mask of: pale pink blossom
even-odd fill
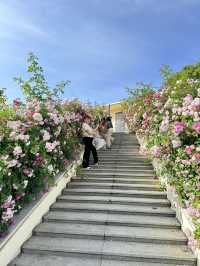
[[[13,209],[9,208],[7,208],[6,211],[5,210],[2,214],[2,220],[4,221],[8,221],[13,218],[14,213]]]
[[[7,123],[7,127],[13,130],[17,130],[21,125],[21,121],[8,121]]]
[[[200,189],[200,183],[196,183],[198,184],[196,186],[199,191]]]
[[[12,160],[8,162],[8,166],[6,167],[10,168],[14,167],[18,165],[18,161],[16,160]]]
[[[60,143],[57,141],[52,142],[54,143],[48,142],[46,143],[45,147],[47,152],[52,152]]]
[[[188,94],[183,100],[186,105],[190,105],[193,100],[193,96],[190,94]]]

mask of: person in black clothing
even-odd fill
[[[92,150],[92,152],[94,160],[94,164],[97,165],[98,165],[98,157],[96,149],[94,145],[93,144],[93,139],[96,134],[97,127],[96,129],[93,129],[90,125],[91,119],[90,117],[86,115],[84,118],[82,126],[83,142],[85,146],[85,149],[83,158],[83,162],[82,164],[83,168],[90,168],[89,165],[90,154]]]

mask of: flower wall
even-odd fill
[[[130,91],[130,98],[124,103],[124,107],[126,115],[126,120],[129,127],[130,131],[136,132],[139,137],[144,139],[146,145],[140,151],[158,162],[163,166],[157,174],[165,178],[168,184],[175,190],[178,195],[180,203],[188,212],[196,227],[194,234],[195,239],[192,243],[199,247],[200,231],[200,62],[199,64],[184,67],[182,71],[175,73],[171,73],[164,82],[161,90],[154,90],[149,86],[144,85],[138,90]]]
[[[28,61],[29,62],[28,71],[32,76],[27,80],[17,79],[25,96],[23,101],[17,99],[11,104],[7,103],[3,90],[0,90],[0,236],[4,236],[8,231],[9,226],[13,223],[15,213],[18,213],[25,204],[35,199],[38,194],[47,192],[49,187],[54,184],[54,176],[65,169],[71,161],[76,158],[79,153],[81,147],[80,142],[80,136],[81,120],[84,113],[92,114],[94,121],[104,110],[98,107],[98,113],[94,107],[82,104],[77,99],[70,101],[63,101],[59,98],[58,94],[63,91],[66,84],[62,82],[53,90],[49,89],[43,75],[43,70],[38,63],[38,59],[30,53]]]

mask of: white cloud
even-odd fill
[[[0,39],[18,39],[20,36],[20,34],[36,37],[43,38],[47,38],[48,34],[44,31],[39,26],[34,23],[26,16],[16,7],[13,7],[7,4],[5,4],[1,2],[0,5]]]

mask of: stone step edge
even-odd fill
[[[136,254],[127,255],[118,253],[117,255],[112,253],[106,252],[107,253],[98,252],[100,253],[95,252],[91,252],[89,253],[81,251],[66,251],[58,250],[60,251],[44,250],[35,250],[37,249],[23,247],[22,249],[23,253],[30,254],[43,254],[50,255],[48,254],[55,255],[63,256],[86,257],[95,257],[95,258],[99,257],[103,259],[115,260],[124,261],[153,262],[158,263],[156,262],[161,262],[169,264],[184,265],[184,264],[189,265],[195,266],[196,264],[196,260],[191,258],[184,259],[179,257],[172,257],[158,256],[160,255],[155,256],[145,255],[141,256]]]
[[[115,191],[114,192],[108,188],[106,192],[105,190],[107,189],[96,191],[88,191],[88,189],[82,189],[78,191],[74,187],[73,189],[65,188],[62,193],[64,195],[80,194],[95,195],[100,195],[102,196],[107,195],[112,196],[129,197],[133,197],[142,198],[163,199],[167,199],[167,197],[165,193],[157,191],[153,192],[149,191],[143,191],[146,193],[142,193],[142,192],[142,190],[138,192],[137,190],[132,191],[131,193],[126,193],[124,190],[123,192]],[[131,190],[127,191],[130,192],[130,191]]]
[[[135,237],[131,237],[123,235],[115,235],[95,234],[73,233],[59,233],[43,231],[37,231],[37,227],[33,233],[34,236],[49,237],[58,238],[62,237],[63,238],[67,238],[86,239],[101,240],[129,242],[147,243],[158,244],[180,245],[187,245],[187,239],[183,237],[174,239],[172,238],[164,239],[156,237],[138,237],[140,236]]]
[[[124,201],[112,200],[94,199],[66,199],[61,197],[63,196],[61,196],[57,198],[57,201],[66,202],[76,203],[77,202],[82,203],[80,202],[87,203],[85,202],[90,203],[102,204],[102,203],[107,204],[111,204],[128,205],[134,205],[147,206],[151,205],[156,206],[164,206],[171,207],[170,202],[155,202],[137,201]]]
[[[73,223],[82,224],[101,225],[121,226],[134,227],[145,227],[152,228],[171,229],[181,229],[181,225],[177,222],[176,224],[159,224],[151,223],[153,224],[147,223],[145,224],[144,222],[143,224],[136,222],[128,222],[110,221],[105,221],[89,220],[71,219],[68,220],[64,219],[60,219],[50,218],[46,216],[43,217],[43,222],[50,223],[65,223],[69,224]]]
[[[109,210],[90,208],[92,209],[82,208],[76,208],[68,207],[70,208],[64,207],[57,207],[51,206],[50,209],[52,211],[63,211],[80,212],[95,213],[99,213],[116,214],[133,215],[143,215],[161,217],[175,217],[175,212],[152,212],[136,211],[118,210]]]

